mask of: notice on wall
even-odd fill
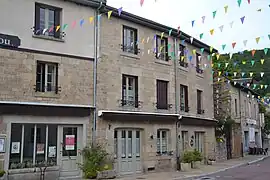
[[[65,138],[65,150],[75,150],[75,135],[66,135]]]
[[[38,144],[37,145],[37,154],[44,154],[44,150],[45,144],[40,144],[42,143]]]
[[[48,157],[53,158],[51,157],[56,157],[56,146],[49,146],[49,150]]]
[[[250,127],[249,130],[249,142],[255,142],[255,129],[252,127]]]
[[[20,153],[20,142],[12,142],[11,149],[11,154],[16,154]]]
[[[4,153],[5,151],[5,138],[0,138],[0,153]]]

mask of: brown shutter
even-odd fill
[[[165,38],[165,54],[166,52],[165,57],[166,59],[164,60],[168,61],[169,60],[168,47],[168,38]]]
[[[158,42],[159,38],[160,37],[156,35],[156,46],[155,44],[156,52],[156,58],[158,58],[159,46]]]
[[[136,54],[137,56],[138,52],[138,42],[137,44],[138,40],[138,33],[136,29],[134,29],[134,54]]]
[[[138,94],[138,77],[135,77],[135,106],[137,109],[139,105]]]
[[[35,23],[34,34],[38,35],[41,34],[42,31],[40,29],[40,7],[36,2],[35,7]]]
[[[54,33],[55,31],[54,36],[56,38],[60,38],[60,29],[56,32],[57,25],[58,27],[60,24],[60,14],[61,10],[60,9],[56,9],[54,13],[55,17],[54,18],[54,27],[55,25],[54,29]]]
[[[189,111],[188,107],[189,109],[188,100],[188,86],[185,86],[185,90],[184,88],[185,94],[185,111],[188,112]]]
[[[167,109],[168,107],[168,99],[167,95],[168,91],[167,84],[169,84],[165,81],[157,80],[157,108],[160,109]]]
[[[124,98],[124,90],[126,87],[126,78],[123,74],[122,77],[122,98],[121,103],[122,101],[122,106],[127,104],[126,103],[126,102]],[[127,90],[127,89],[126,88],[126,90]]]
[[[56,64],[56,68],[55,71],[56,69],[55,75],[55,79],[56,77],[55,82],[55,93],[58,94],[58,89],[59,91],[58,86],[58,66],[59,68],[58,64]]]

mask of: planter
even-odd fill
[[[216,161],[208,160],[207,164],[209,165],[213,165],[217,162]]]
[[[202,161],[194,161],[196,162],[192,162],[192,168],[197,169],[199,169],[200,168],[202,163],[200,162]]]
[[[114,170],[106,170],[104,171],[98,172],[96,179],[115,179],[116,177],[116,171]]]
[[[181,171],[187,172],[191,170],[191,163],[181,163]]]

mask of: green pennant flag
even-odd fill
[[[201,48],[201,53],[203,53],[204,52],[204,48]]]
[[[175,53],[173,52],[171,52],[171,56],[174,57],[175,57]]]
[[[170,49],[171,48],[171,44],[168,44],[168,49]]]
[[[203,33],[200,34],[200,39],[204,38],[203,37]]]
[[[214,11],[213,14],[213,18],[215,18],[217,11]]]
[[[267,54],[268,50],[268,48],[264,48],[264,50],[265,56]]]
[[[255,62],[254,60],[251,60],[251,65],[253,66]]]
[[[218,68],[220,68],[221,64],[219,62],[218,64]]]
[[[211,58],[210,54],[209,56],[208,54],[207,59],[210,60]]]
[[[268,37],[270,41],[270,33],[268,36]]]
[[[253,89],[256,89],[257,85],[258,84],[253,84]]]
[[[238,2],[238,5],[240,8],[241,4],[241,0],[236,1]]]
[[[268,86],[268,85],[264,85],[265,87],[266,90]]]
[[[227,44],[223,44],[222,47],[223,51],[225,49],[226,45]]]
[[[64,24],[63,29],[64,31],[68,26],[68,24]]]

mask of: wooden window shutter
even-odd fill
[[[164,88],[163,86],[163,91],[164,93],[163,92],[164,102],[164,108],[167,109],[168,107],[168,83],[164,81],[163,84]]]
[[[138,77],[135,77],[135,106],[137,109],[139,105],[138,94]]]
[[[185,97],[185,111],[188,112],[189,105],[188,104],[188,86],[185,86],[184,91],[185,95],[184,99]]]
[[[35,7],[35,21],[34,34],[38,35],[41,34],[42,30],[40,30],[40,7],[36,2]]]
[[[58,27],[60,24],[60,14],[61,10],[60,9],[56,9],[54,15],[55,15],[54,20],[54,27],[55,25],[54,30],[54,37],[56,38],[60,38],[60,29],[56,32],[57,25]]]
[[[169,59],[168,46],[168,40],[169,39],[165,38],[165,48],[164,46],[165,50],[165,52],[166,54],[165,53],[166,61],[170,60]]]
[[[157,108],[159,108],[160,104],[160,100],[161,102],[160,97],[160,90],[161,92],[160,87],[160,82],[158,79],[157,81],[156,84],[157,82],[156,87],[157,101]]]
[[[57,95],[59,91],[58,86],[58,80],[59,76],[58,75],[58,70],[59,66],[60,65],[56,64],[56,67],[55,72],[56,70],[55,75],[55,92]]]
[[[156,45],[155,46],[156,50],[155,48],[156,52],[156,58],[158,58],[159,46],[158,41],[159,43],[158,39],[159,41],[159,38],[156,34]]]
[[[168,107],[167,108],[168,103],[167,92],[168,94],[167,87],[167,82],[165,81],[157,80],[157,107],[160,109],[167,109]]]
[[[138,32],[135,28],[134,30],[134,54],[138,54],[138,42],[137,44],[138,40]]]

